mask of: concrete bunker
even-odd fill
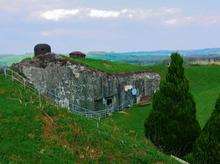
[[[25,64],[21,63],[17,64],[17,68],[26,76],[37,90],[44,94],[49,95],[52,99],[63,107],[67,107],[72,111],[82,112],[93,111],[117,111],[131,106],[136,103],[146,104],[155,91],[159,87],[160,78],[159,74],[145,71],[144,72],[111,74],[101,71],[92,69],[84,65],[57,57],[56,54],[51,53],[51,49],[49,45],[45,44],[39,44],[34,47],[34,51],[36,58],[34,58],[35,62],[26,62]],[[84,58],[87,56],[78,50],[69,54],[71,57]]]
[[[79,58],[83,58],[83,60],[86,56],[86,54],[85,54],[80,51],[75,51],[73,52],[72,52],[68,55],[71,57]]]
[[[35,57],[42,55],[44,55],[48,53],[51,53],[51,47],[47,44],[37,44],[34,48],[34,53]]]

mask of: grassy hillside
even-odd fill
[[[175,162],[167,156],[157,151],[156,148],[143,137],[136,137],[138,136],[136,131],[122,128],[118,126],[116,121],[104,121],[98,122],[94,120],[90,120],[73,114],[68,113],[65,109],[60,109],[45,101],[40,100],[32,93],[27,89],[0,76],[0,163],[12,161],[16,163],[26,162],[33,163],[55,163],[65,163],[73,161],[80,162],[88,162],[94,160],[106,163],[116,161],[122,163],[136,163],[140,162],[145,163],[155,163],[163,161],[166,163]]]
[[[196,102],[197,108],[197,117],[202,127],[203,127],[206,122],[210,116],[214,107],[215,102],[219,93],[220,93],[220,66],[216,65],[208,65],[206,66],[186,66],[185,71],[185,72],[190,84],[190,88]],[[153,70],[159,72],[162,76],[164,79],[167,68],[163,66],[156,66],[151,68]]]
[[[189,77],[189,78],[191,89],[195,99],[197,107],[197,117],[202,127],[203,127],[208,120],[214,108],[215,103],[219,93],[220,93],[220,66],[194,66],[191,68],[187,68],[186,73],[187,77]]]
[[[64,109],[60,110],[46,102],[39,104],[39,99],[28,91],[17,84],[11,82],[0,76],[0,157],[1,161],[9,161],[20,162],[24,161],[41,162],[52,162],[57,161],[61,162],[76,161],[78,162],[95,160],[103,162],[117,161],[123,163],[142,162],[155,163],[163,161],[167,163],[175,162],[167,156],[157,151],[151,143],[144,138],[144,121],[152,109],[151,105],[147,106],[137,106],[125,112],[117,113],[106,119],[98,123],[94,120],[86,119],[69,113]],[[204,126],[214,108],[214,104],[220,89],[220,66],[194,66],[186,68],[186,75],[189,80],[192,93],[194,96],[197,106],[197,117],[202,127]],[[167,68],[163,66],[156,66],[147,69],[159,72],[163,79]]]
[[[220,66],[215,66],[209,65],[211,66],[190,66],[186,67],[185,72],[190,84],[191,91],[194,97],[196,103],[197,109],[197,118],[202,128],[209,118],[214,108],[215,102],[220,91]],[[150,104],[149,106],[135,107],[128,111],[124,113],[119,113],[115,114],[110,118],[109,118],[104,121],[109,122],[114,121],[118,126],[124,129],[136,131],[139,136],[142,137],[144,133],[143,125],[146,118],[152,110],[152,106]],[[154,66],[148,69],[158,72],[161,75],[163,80],[165,78],[165,74],[167,70],[167,67],[160,65],[158,66]]]

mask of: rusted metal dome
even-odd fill
[[[71,57],[85,58],[86,56],[87,55],[79,51],[75,51],[73,52],[72,52],[68,55]]]
[[[51,53],[51,47],[47,44],[37,44],[34,48],[34,52],[35,56],[43,55],[47,53]]]

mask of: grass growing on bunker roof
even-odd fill
[[[88,58],[82,59],[84,58],[70,57],[63,56],[63,58],[70,61],[79,63],[93,69],[108,73],[109,74],[113,74],[130,73],[134,73],[139,72],[150,71],[149,67],[145,66],[131,64],[120,62],[115,62],[104,60]]]

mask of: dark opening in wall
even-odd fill
[[[94,99],[95,110],[102,110],[103,108],[103,99],[96,99],[95,101]]]
[[[106,101],[107,105],[111,105],[112,103],[112,99],[113,98],[110,97],[106,98]]]

